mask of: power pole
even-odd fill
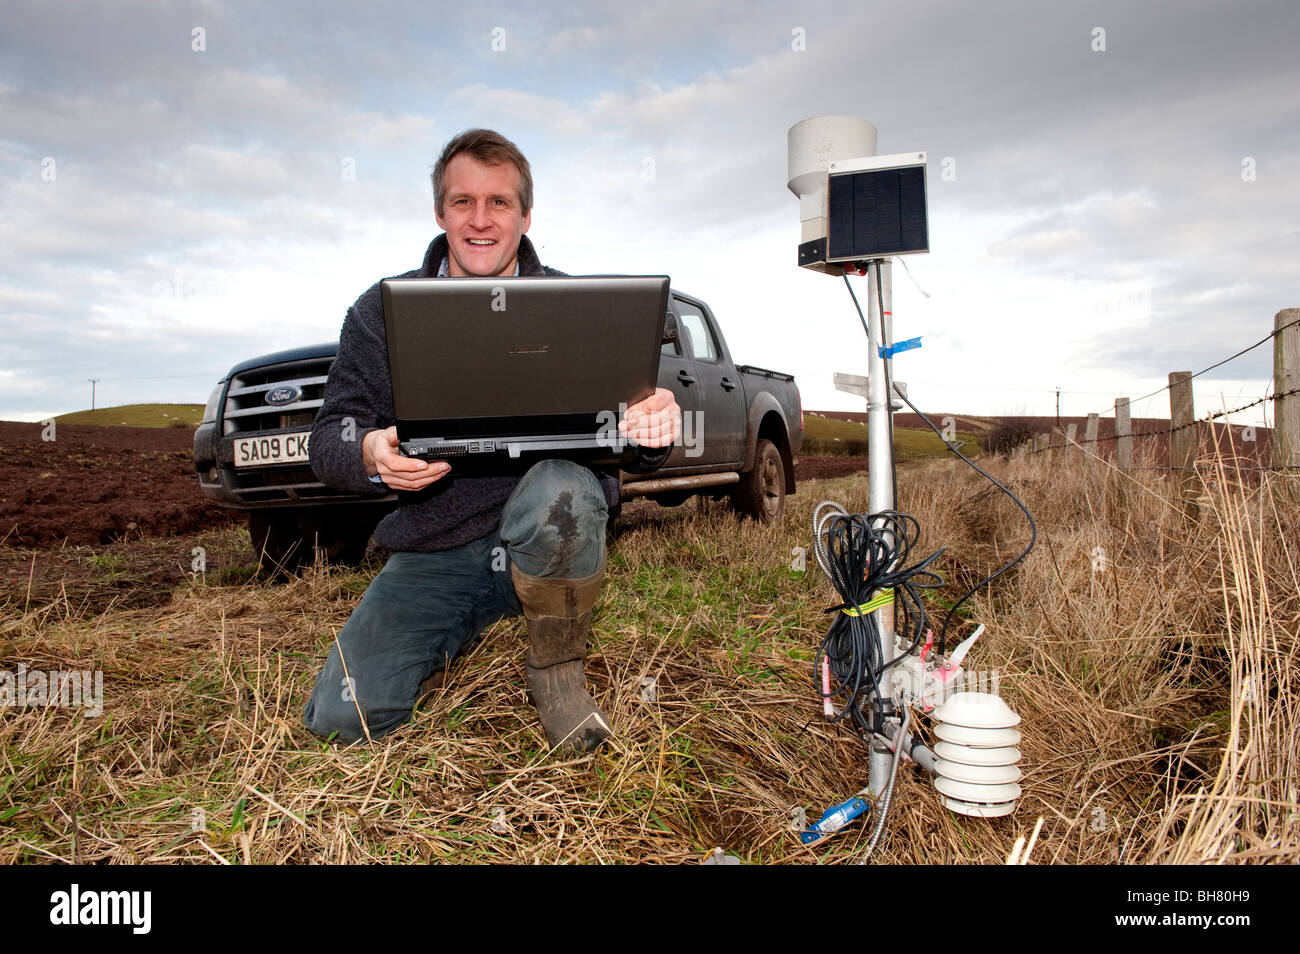
[[[96,384],[99,379],[88,379],[92,384],[92,410],[96,409],[95,408],[95,388]]]
[[[1059,386],[1056,389],[1056,427],[1059,431],[1060,425],[1060,396],[1061,390]]]

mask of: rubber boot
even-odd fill
[[[587,653],[591,612],[599,591],[604,571],[603,559],[600,568],[590,576],[578,579],[544,578],[525,574],[512,564],[511,569],[515,589],[526,619],[530,642],[526,663],[527,688],[552,748],[568,746],[585,753],[593,750],[613,733],[608,718],[597,706],[586,688],[583,661]]]

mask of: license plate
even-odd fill
[[[234,443],[234,466],[239,467],[286,463],[309,462],[308,446],[310,431],[304,431],[295,433],[236,439]]]

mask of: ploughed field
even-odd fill
[[[55,424],[53,440],[44,440],[42,424],[0,421],[0,540],[7,547],[49,548],[67,545],[95,546],[132,539],[187,534],[240,522],[241,516],[207,501],[199,489],[193,465],[192,428],[112,427]]]
[[[52,439],[43,424],[0,421],[0,570],[7,585],[33,589],[37,595],[54,584],[70,586],[69,573],[87,584],[82,596],[93,603],[146,604],[189,576],[194,550],[208,532],[244,525],[244,513],[217,506],[201,493],[192,463],[193,429],[186,427],[87,426],[56,423]],[[795,468],[798,480],[847,475],[866,467],[864,458],[800,458]],[[220,554],[204,553],[211,574],[214,556],[223,570],[248,569],[256,562],[251,547],[230,553],[230,542],[239,537],[226,534]]]

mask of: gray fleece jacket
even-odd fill
[[[316,418],[309,442],[312,470],[321,481],[337,489],[362,495],[384,496],[390,490],[370,479],[363,462],[362,439],[367,432],[395,424],[380,287],[378,281],[351,306],[342,327],[338,355],[330,371],[324,402]],[[437,551],[461,546],[498,529],[502,509],[520,476],[457,476],[454,464],[451,472],[422,492],[399,492],[399,507],[380,522],[373,536],[377,543],[394,551]],[[435,277],[449,246],[444,234],[431,242],[421,267],[394,278]],[[565,274],[542,265],[528,237],[522,236],[518,254],[520,276],[560,276]],[[646,474],[662,466],[672,448],[642,448],[639,458],[624,470]],[[595,470],[611,508],[618,501],[618,477],[613,470]]]

